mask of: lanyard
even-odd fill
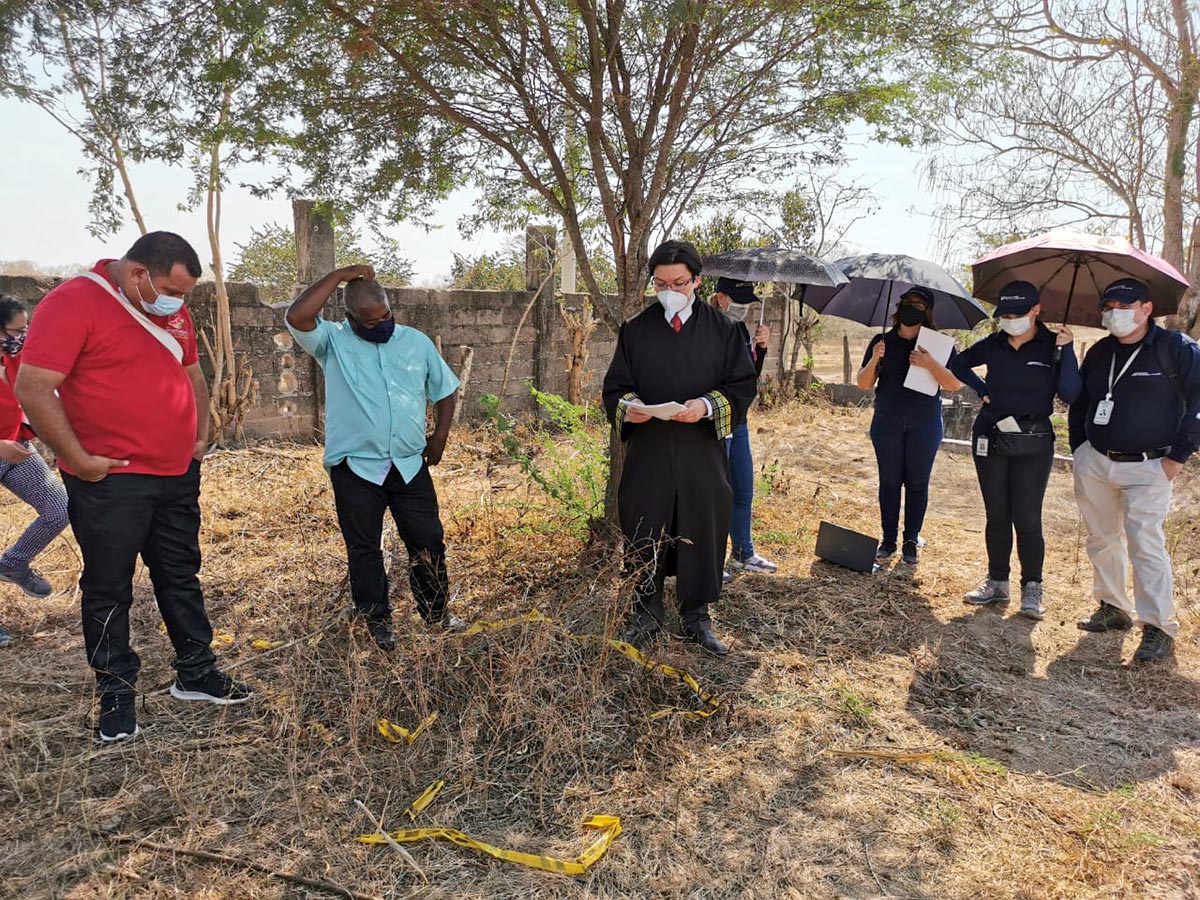
[[[1110,368],[1108,386],[1108,390],[1105,400],[1111,400],[1114,386],[1126,373],[1143,347],[1140,343],[1125,363],[1120,372],[1114,379],[1115,365],[1115,351],[1110,360]]]

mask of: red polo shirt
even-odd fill
[[[22,432],[23,414],[13,390],[19,365],[18,358],[3,354],[2,360],[3,372],[0,378],[0,439],[13,441],[23,439]]]
[[[182,364],[140,324],[108,292],[87,278],[76,276],[53,290],[35,308],[20,362],[60,372],[66,376],[57,390],[67,416],[82,445],[90,454],[129,460],[130,466],[111,470],[113,474],[145,474],[174,477],[186,473],[192,459],[197,431],[197,412],[193,387],[184,367],[198,363],[198,351],[194,325],[186,306],[170,317],[149,316],[150,320],[172,334],[184,350]],[[113,260],[100,260],[92,270],[116,286],[104,267]]]

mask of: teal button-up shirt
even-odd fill
[[[461,383],[438,353],[432,341],[422,332],[398,324],[387,343],[371,343],[356,336],[348,324],[318,319],[316,329],[306,332],[287,326],[298,344],[316,359],[325,374],[326,410],[324,466],[329,469],[345,461],[356,475],[375,484],[382,484],[393,464],[407,484],[421,470],[426,442],[426,403],[440,401],[455,392]]]

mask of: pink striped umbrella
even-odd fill
[[[1023,280],[1038,286],[1044,320],[1100,328],[1099,298],[1105,287],[1121,278],[1136,278],[1148,284],[1156,316],[1174,313],[1189,283],[1172,265],[1137,248],[1123,238],[1064,231],[1053,231],[1042,235],[1001,246],[973,263],[974,296],[994,304],[1002,287],[1010,281]]]

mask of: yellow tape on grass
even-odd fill
[[[615,816],[598,815],[585,818],[581,824],[584,828],[601,830],[597,840],[575,859],[563,859],[501,848],[478,840],[456,829],[438,828],[405,829],[392,832],[388,836],[397,843],[409,843],[432,839],[446,840],[460,846],[480,852],[500,860],[548,872],[569,875],[582,875],[604,855],[621,831],[620,818]],[[387,837],[379,833],[359,835],[357,841],[367,844],[387,844]]]
[[[419,724],[415,729],[411,730],[395,725],[385,718],[380,718],[377,723],[380,734],[388,741],[394,743],[404,743],[411,745],[427,727],[431,725],[437,720],[439,713],[434,712]]]
[[[721,700],[703,689],[692,675],[676,668],[650,660],[636,648],[625,642],[608,638],[606,644],[642,667],[679,682],[689,688],[706,707],[699,710],[686,710],[675,707],[663,708],[652,714],[650,719],[657,719],[672,715],[676,715],[689,720],[701,720],[714,714],[721,705]],[[522,616],[491,622],[479,622],[471,626],[463,635],[470,636],[527,623],[556,624],[554,620],[535,610]],[[568,633],[569,639],[581,643],[599,642],[603,640],[595,636]]]

